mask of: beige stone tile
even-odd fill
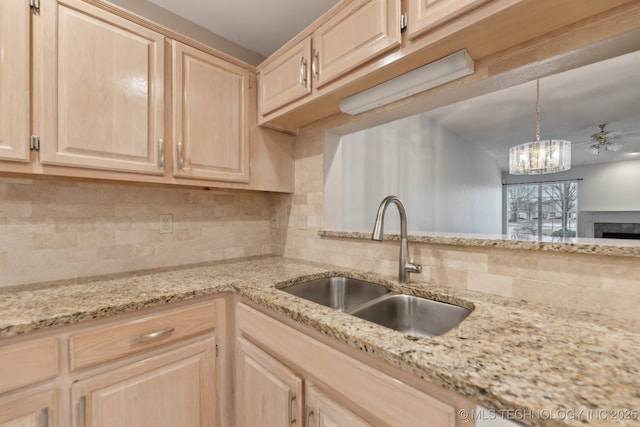
[[[597,289],[587,289],[570,285],[569,290],[569,307],[575,309],[603,314],[619,318],[626,318],[636,320],[640,320],[640,295],[614,292]]]
[[[97,257],[99,263],[103,260],[127,260],[132,258],[133,252],[133,246],[130,244],[115,244],[117,245],[99,246],[97,249]]]
[[[18,178],[4,177],[0,177],[0,183],[7,185],[12,184],[21,184],[25,185],[34,183],[34,179],[28,178]]]
[[[510,275],[514,277],[529,279],[534,279],[538,278],[538,271],[544,263],[534,252],[528,251],[519,251],[497,250],[488,253],[488,272],[493,274],[504,275]]]
[[[5,218],[27,218],[32,216],[32,203],[27,201],[18,201],[0,200],[0,217]]]
[[[5,269],[8,267],[8,255],[6,251],[0,251],[0,269],[4,270]]]
[[[306,205],[307,203],[307,194],[295,194],[293,198],[293,204],[296,205]]]
[[[55,199],[56,203],[65,204],[65,203],[80,204],[89,203],[96,204],[98,200],[98,193],[95,186],[73,186],[71,187],[57,187],[54,189]]]
[[[562,307],[567,307],[569,299],[569,287],[563,284],[527,279],[513,278],[513,297],[517,299],[521,299],[533,302]]]
[[[141,242],[154,242],[163,240],[173,240],[173,234],[160,234],[158,230],[138,229],[134,229],[130,230],[115,230],[115,241],[116,245],[120,245],[137,244]]]
[[[6,184],[5,200],[12,201],[21,201],[53,202],[55,199],[55,193],[56,187],[52,185],[39,182],[24,184],[20,183],[10,184]]]
[[[451,270],[460,270],[486,273],[488,270],[488,255],[485,253],[457,250],[445,250],[441,249],[434,252],[433,256],[434,260],[434,264],[440,265],[443,268]]]
[[[467,289],[467,279],[468,273],[467,271],[455,270],[444,269],[437,267],[431,266],[431,283],[442,286],[447,286],[456,288]]]
[[[493,294],[500,295],[506,297],[511,297],[513,293],[513,277],[478,272],[470,271],[467,276],[467,289]]]
[[[615,278],[615,284],[612,288],[613,292],[617,292],[636,296],[640,295],[640,276],[627,276],[630,278],[620,277]],[[640,310],[640,306],[638,309]]]
[[[77,246],[77,233],[73,232],[62,232],[64,233],[38,234],[32,236],[32,243],[34,250],[45,249],[57,249],[75,247]]]
[[[33,203],[32,212],[32,216],[38,218],[47,218],[51,217],[56,218],[62,217],[67,218],[85,218],[89,217],[94,218],[114,217],[114,205],[98,204],[67,204],[45,203]]]
[[[95,231],[77,232],[77,244],[78,248],[99,246],[114,245],[116,242],[115,231],[111,230],[104,230],[100,231]]]
[[[243,247],[227,247],[229,248],[224,248],[223,253],[224,259],[231,259],[238,258],[246,256],[245,248]],[[261,247],[257,252],[261,252]],[[257,255],[256,253],[253,254]]]
[[[53,218],[34,218],[28,217],[26,218],[9,218],[5,220],[5,232],[9,234],[23,235],[28,234],[52,234],[58,231],[57,228],[56,223]]]
[[[86,232],[95,231],[97,227],[96,225],[99,220],[98,218],[56,218],[55,223],[54,223],[53,219],[40,219],[41,222],[50,221],[55,227],[55,232]]]

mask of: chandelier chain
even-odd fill
[[[540,141],[540,106],[539,102],[540,94],[540,87],[539,80],[540,79],[536,80],[536,142]]]

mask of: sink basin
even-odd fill
[[[393,294],[365,305],[349,313],[355,316],[410,335],[427,337],[443,334],[456,326],[470,314],[472,310],[454,305],[403,294]]]
[[[372,283],[356,279],[345,277],[331,277],[313,280],[290,286],[280,289],[283,291],[334,309],[342,311],[347,311],[390,292],[386,287]]]

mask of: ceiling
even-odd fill
[[[572,141],[572,165],[580,165],[627,160],[640,157],[633,157],[628,153],[640,153],[640,67],[640,51],[628,54],[540,79],[541,139],[563,139]],[[527,83],[484,95],[424,113],[437,120],[440,124],[465,140],[480,146],[497,160],[502,170],[508,170],[508,149],[512,146],[535,140],[535,112],[536,82]],[[585,150],[590,144],[590,136],[599,131],[597,124],[608,123],[607,129],[624,145],[619,152],[602,151],[597,155],[590,154]]]
[[[340,0],[272,0],[268,1],[244,0],[148,0],[152,3],[193,22],[231,41],[266,57],[270,55],[334,5]]]

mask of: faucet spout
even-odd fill
[[[399,283],[408,283],[409,276],[409,272],[421,273],[421,266],[413,263],[413,260],[407,261],[408,255],[407,224],[406,226],[406,211],[403,204],[399,198],[395,196],[387,196],[382,201],[378,209],[372,234],[372,240],[379,241],[383,241],[384,231],[384,217],[387,207],[391,204],[395,204],[399,211],[401,228],[401,239],[399,262]]]

